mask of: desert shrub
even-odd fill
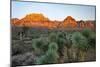
[[[72,44],[72,34],[67,34],[66,37],[66,46],[67,48],[71,48]]]
[[[51,42],[48,47],[48,50],[52,50],[57,51],[58,50],[58,46],[56,42]]]
[[[56,34],[56,43],[57,43],[59,48],[62,48],[66,42],[66,36],[63,34],[65,33],[59,32]]]
[[[14,44],[13,46],[12,44],[12,55],[16,55],[22,53],[21,51],[20,53],[20,46],[19,48],[18,44]]]
[[[51,42],[53,43],[50,43],[48,49],[46,53],[38,58],[37,57],[36,64],[46,64],[57,63],[57,60],[59,56],[57,52],[58,48],[57,44],[55,42]]]
[[[24,43],[21,41],[16,42],[18,43],[13,43],[12,46],[12,55],[15,55],[20,54],[24,52],[25,52],[25,48],[23,47]]]
[[[68,60],[67,58],[67,62],[72,62],[72,49],[71,51],[72,43],[72,34],[66,34],[66,41],[65,45],[67,49],[66,49]]]
[[[66,36],[67,35],[63,32],[59,32],[58,31],[57,36],[61,38],[65,38]]]
[[[66,41],[64,38],[57,37],[57,43],[59,47],[60,48],[61,48],[65,45]]]
[[[14,43],[12,43],[12,55],[14,55],[21,54],[26,52],[34,50],[32,49],[32,45],[24,42],[25,41],[18,41]]]
[[[56,33],[51,33],[50,32],[49,37],[50,42],[56,42],[57,36],[56,38]]]
[[[87,28],[85,28],[84,30],[83,28],[82,35],[85,36],[87,38],[91,37],[92,30]]]
[[[59,55],[60,57],[64,56],[63,51],[64,51],[64,47],[66,42],[66,38],[65,40],[66,36],[61,32],[58,32],[56,36],[57,36],[56,43],[58,44],[59,50],[58,48]]]
[[[77,49],[78,60],[80,61],[84,61],[86,50],[87,52],[88,47],[87,40],[81,33],[77,32],[75,32],[74,34],[73,32],[72,38],[72,42],[73,44]]]
[[[92,33],[90,39],[89,37],[88,42],[89,46],[95,49],[96,47],[96,34],[94,33]]]
[[[87,50],[88,47],[87,40],[83,35],[80,34],[82,33],[76,32],[74,33],[73,33],[72,37],[72,41],[73,45],[74,45],[79,49],[84,50],[82,51]]]
[[[49,43],[47,39],[40,37],[42,38],[34,39],[32,41],[32,46],[36,54],[39,55],[44,54],[48,48],[46,47],[48,47],[48,43]]]
[[[30,65],[34,64],[35,57],[33,53],[34,52],[28,52],[26,53],[13,56],[12,57],[12,67],[25,65]]]
[[[89,47],[91,47],[95,48],[96,46],[96,36],[95,32],[90,29],[86,29],[88,28],[84,29],[82,32],[82,35],[86,37],[87,38]]]

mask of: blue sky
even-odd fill
[[[12,18],[23,18],[26,14],[35,13],[41,13],[45,16],[49,18],[51,20],[64,20],[67,16],[71,16],[77,20],[95,20],[95,6],[90,6],[76,5],[61,4],[46,3],[42,3],[32,2],[19,2],[13,1],[12,3],[12,7],[11,12],[12,10],[12,16],[11,14]]]

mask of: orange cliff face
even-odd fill
[[[42,21],[42,23],[45,22],[49,21],[49,19],[44,17],[42,14],[38,14],[32,13],[33,14],[29,14],[27,15],[23,18],[18,21],[13,23],[13,25],[18,26],[26,26],[30,27],[36,25],[36,26],[39,25],[43,25],[41,23]]]
[[[22,19],[30,20],[30,22],[44,22],[49,21],[49,19],[45,17],[44,16],[44,15],[40,13],[40,14],[33,13],[31,14],[25,15],[27,16]]]
[[[73,28],[77,27],[77,23],[75,19],[70,16],[68,16],[68,17],[64,19],[63,23],[64,29],[65,27],[69,27]]]
[[[33,14],[29,14],[27,15],[23,18],[17,21],[15,20],[17,19],[11,19],[12,25],[16,26],[20,26],[33,27],[38,27],[51,28],[56,28],[57,23],[54,22],[56,21],[51,21],[47,18],[43,16],[45,15],[41,14],[31,13]]]
[[[70,16],[67,17],[63,20],[65,21],[52,21],[50,20],[42,14],[40,13],[31,13],[33,14],[29,14],[24,17],[25,18],[19,19],[15,18],[11,19],[11,24],[15,26],[20,26],[31,27],[35,27],[48,28],[50,29],[55,28],[71,28],[69,27],[73,28],[78,27],[79,24],[80,26],[80,28],[88,27],[92,27],[93,29],[94,25],[90,22],[88,22],[84,24],[83,22],[80,22],[80,24],[73,18]]]

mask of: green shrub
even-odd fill
[[[95,48],[96,46],[96,36],[95,32],[94,32],[90,29],[85,29],[82,31],[82,35],[86,37],[87,38],[89,47],[91,47]]]
[[[66,48],[67,55],[68,60],[67,58],[68,63],[69,62],[72,62],[72,49],[71,51],[72,43],[72,34],[66,34],[66,44],[65,45],[67,49]]]
[[[82,35],[85,36],[87,38],[91,37],[92,32],[93,33],[91,29],[85,28],[84,30],[83,28]]]
[[[32,46],[34,50],[36,53],[36,54],[40,54],[39,55],[43,54],[47,51],[48,47],[47,49],[48,45],[48,43],[49,43],[47,39],[40,37],[42,38],[34,39],[32,41]]]
[[[53,42],[49,44],[48,49],[50,50],[57,51],[58,50],[58,46],[57,43]]]
[[[62,62],[60,63],[64,62],[60,60],[63,60],[64,56],[64,49],[66,42],[66,38],[65,33],[61,32],[59,32],[56,34],[57,40],[56,38],[56,42],[58,45],[59,50],[58,48],[59,58],[59,62],[58,60],[59,63]]]
[[[76,51],[77,57],[77,59],[76,57],[77,61],[84,61],[85,60],[86,52],[88,48],[88,44],[87,40],[81,33],[77,32],[76,32],[74,33],[73,33],[72,37],[72,41],[73,45],[77,48],[77,53]]]
[[[88,42],[89,46],[95,49],[96,47],[96,34],[95,33],[91,33],[91,36],[89,37]]]
[[[30,65],[34,64],[35,60],[35,56],[34,56],[33,52],[28,52],[26,53],[13,56],[12,57],[12,67],[14,67],[22,65]]]
[[[56,33],[51,33],[50,32],[49,37],[50,42],[56,42],[57,36],[56,38]]]
[[[46,53],[38,58],[37,57],[36,64],[46,64],[57,63],[57,61],[58,57],[59,57],[57,52],[58,48],[57,44],[53,42],[54,43],[50,43],[48,49]]]
[[[32,45],[28,43],[26,43],[23,41],[15,41],[17,42],[12,42],[12,55],[22,54],[23,53],[28,52],[33,50]]]
[[[71,48],[72,44],[72,34],[67,34],[66,37],[66,46],[67,48]]]
[[[83,35],[80,34],[82,33],[76,32],[74,33],[73,33],[72,37],[72,41],[73,45],[74,45],[79,49],[84,50],[82,51],[87,50],[88,47],[87,40]]]

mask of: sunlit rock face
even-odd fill
[[[94,30],[95,27],[92,21],[82,21],[84,20],[77,21],[72,17],[71,16],[67,16],[63,21],[59,21],[55,20],[55,21],[50,20],[42,14],[40,13],[30,13],[32,14],[27,14],[24,18],[20,19],[16,18],[11,19],[11,24],[15,26],[19,26],[32,27],[46,28],[52,29],[55,28],[77,28],[75,27],[80,28],[85,28],[85,27],[89,28],[93,28]]]
[[[77,23],[75,19],[70,16],[68,16],[68,17],[64,19],[63,24],[64,27],[69,27],[73,28],[77,27]]]
[[[24,17],[24,19],[27,19],[31,21],[29,22],[44,22],[49,21],[49,19],[45,17],[44,16],[43,14],[39,13],[31,13],[33,14],[29,14]]]
[[[43,16],[43,14],[39,13],[31,13],[33,14],[29,14],[27,15],[23,18],[18,21],[14,22],[12,21],[14,25],[18,26],[22,26],[33,27],[43,26],[44,22],[49,22],[49,19]]]

